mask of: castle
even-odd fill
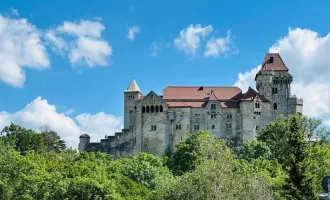
[[[152,91],[145,95],[141,91],[134,78],[124,93],[124,128],[121,132],[117,132],[112,136],[108,136],[96,143],[90,143],[90,137],[86,134],[80,135],[79,152],[94,152],[99,151],[115,155],[126,156],[135,155],[141,152],[147,152],[162,157],[168,148],[173,152],[178,144],[185,139],[192,133],[198,130],[206,130],[211,134],[218,138],[232,139],[238,145],[247,140],[254,140],[259,131],[269,123],[278,119],[280,115],[287,116],[291,114],[298,113],[302,114],[303,100],[291,95],[291,90],[290,86],[293,79],[288,69],[278,53],[268,53],[264,59],[261,68],[255,77],[257,92],[250,87],[246,93],[242,93],[240,88],[231,86],[227,87],[218,86],[214,87],[204,86],[190,87],[192,86],[169,86],[163,89],[163,95],[159,95]]]

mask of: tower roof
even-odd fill
[[[288,71],[288,69],[284,63],[279,53],[267,53],[262,64],[261,71]]]
[[[126,92],[140,92],[141,94],[141,91],[134,78],[133,79],[128,87],[125,91]]]

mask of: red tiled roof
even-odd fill
[[[210,96],[209,100],[218,100],[218,99],[214,93],[213,92]]]
[[[264,58],[264,60],[262,64],[261,71],[269,71],[267,70],[274,71],[288,71],[288,69],[284,63],[281,57],[278,53],[268,53]],[[270,58],[273,57],[273,63],[270,63]]]
[[[267,101],[268,103],[268,100],[262,95],[261,95],[250,87],[249,88],[248,90],[241,99],[242,100],[253,100],[255,97],[256,96],[258,95],[261,99],[263,101]]]
[[[241,93],[241,89],[237,87],[202,87],[194,86],[190,87],[186,86],[167,86],[163,91],[163,97],[165,100],[170,99],[175,99],[196,100],[201,100],[210,97],[212,89],[214,93],[218,100],[227,100]]]
[[[203,107],[203,104],[205,104],[205,102],[167,102],[168,106],[171,107]]]

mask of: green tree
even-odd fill
[[[220,146],[224,146],[224,142],[220,141],[215,138],[210,136],[208,132],[204,131],[197,131],[189,136],[185,141],[179,143],[177,147],[175,152],[172,157],[169,161],[169,167],[173,172],[174,175],[181,175],[185,173],[186,172],[194,170],[196,165],[198,165],[205,156],[206,156],[204,151],[202,151],[203,148],[215,143],[219,144],[219,149],[221,147]]]
[[[299,115],[289,116],[290,125],[287,135],[288,143],[289,147],[287,153],[288,161],[288,165],[284,167],[287,169],[289,176],[286,181],[284,187],[287,199],[306,199],[310,200],[313,199],[317,199],[315,181],[314,177],[311,172],[311,161],[309,145],[305,140],[305,136],[302,131],[302,120]]]
[[[62,140],[58,134],[58,133],[53,130],[48,126],[42,126],[41,129],[41,133],[40,133],[43,138],[44,143],[46,152],[61,152],[65,150],[66,149],[66,145],[64,140]]]
[[[15,150],[23,154],[30,150],[34,150],[36,152],[40,152],[44,151],[44,144],[42,136],[32,130],[26,129],[20,126],[19,126],[12,123],[11,124],[10,126],[3,127],[5,128],[1,131],[1,138],[0,138],[4,143],[6,145],[13,146]]]
[[[251,140],[253,141],[248,141],[244,142],[243,146],[237,148],[236,151],[237,155],[241,158],[249,162],[250,162],[257,159],[269,159],[271,156],[271,152],[268,146],[265,142],[258,141],[256,140]]]

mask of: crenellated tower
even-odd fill
[[[267,98],[271,103],[271,113],[273,120],[277,119],[281,115],[287,116],[292,113],[290,113],[291,106],[289,102],[291,91],[291,84],[293,79],[282,59],[278,53],[268,53],[265,57],[260,70],[256,75],[255,79],[256,83],[256,88],[260,94]]]

